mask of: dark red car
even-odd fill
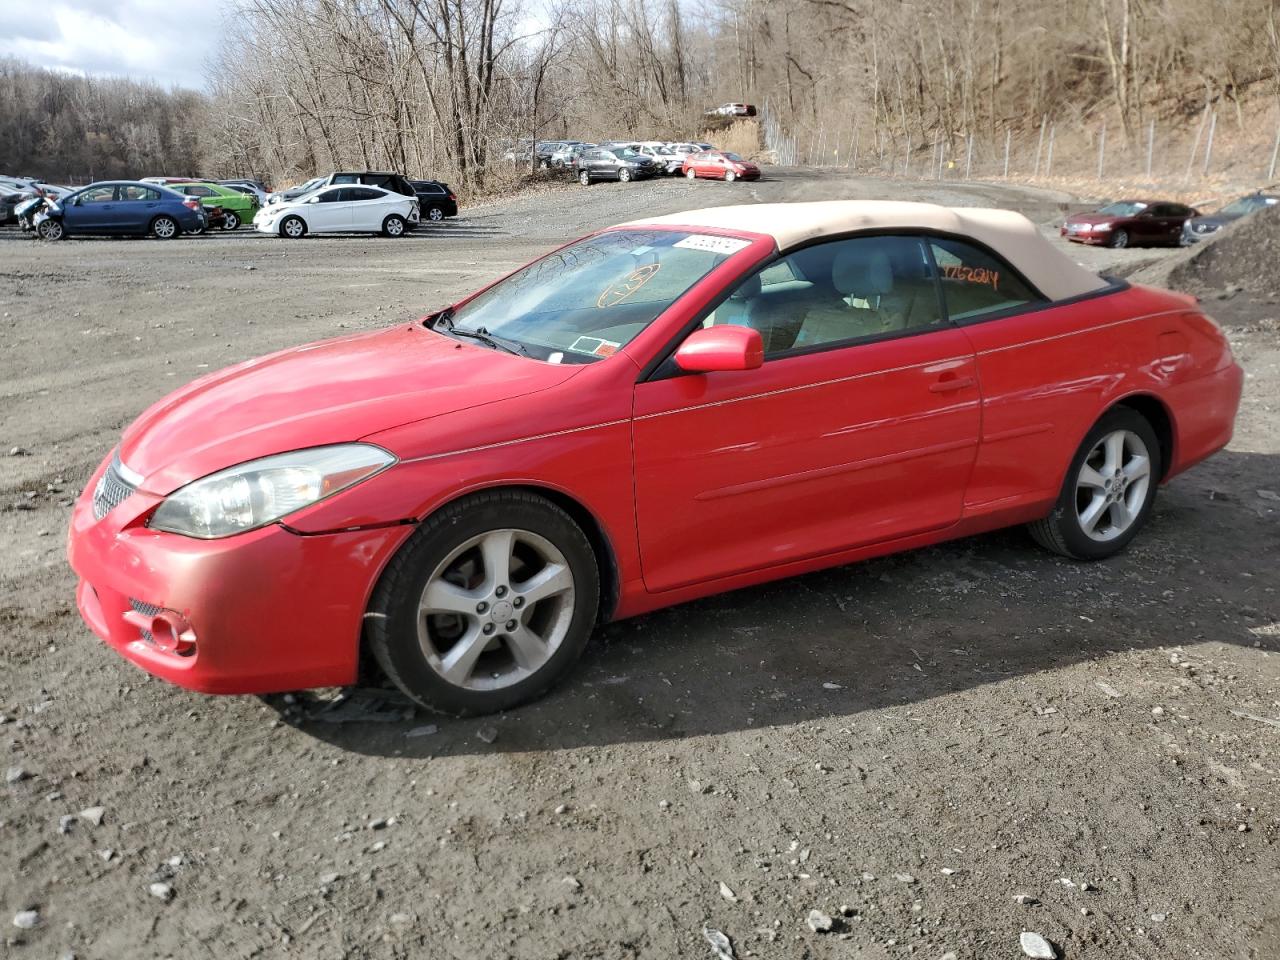
[[[1199,215],[1198,211],[1185,205],[1166,201],[1123,200],[1111,203],[1095,211],[1067,216],[1059,232],[1070,241],[1121,248],[1132,246],[1167,245],[1181,245],[1184,225],[1188,219]]]

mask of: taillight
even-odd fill
[[[452,192],[448,193],[448,198],[451,200],[456,201],[457,199],[456,195]]]
[[[189,198],[183,201],[183,205],[192,210],[198,210],[200,206],[200,202],[193,198]]]

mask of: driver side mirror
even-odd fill
[[[319,196],[315,196],[308,199],[306,202],[310,204],[319,202],[320,198]]]
[[[674,355],[675,364],[683,371],[700,373],[726,371],[741,371],[759,368],[762,364],[764,354],[762,337],[759,331],[752,328],[733,325],[720,325],[696,330],[681,343]]]

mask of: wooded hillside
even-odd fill
[[[698,4],[664,0],[238,0],[221,54],[210,68],[208,98],[117,81],[83,81],[4,64],[0,76],[0,169],[104,173],[199,169],[216,174],[256,174],[279,182],[342,166],[391,167],[480,187],[496,173],[502,153],[518,138],[690,137],[701,128],[703,110],[730,99],[758,104],[782,137],[876,156],[937,144],[938,155],[959,156],[971,136],[989,145],[1034,137],[1045,122],[1081,126],[1107,120],[1114,143],[1140,142],[1150,122],[1191,128],[1215,111],[1222,138],[1246,126],[1243,101],[1280,100],[1280,0],[901,0],[711,0]]]

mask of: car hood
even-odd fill
[[[120,451],[125,466],[144,477],[142,487],[161,496],[193,480],[229,466],[268,455],[313,446],[353,441],[394,427],[548,389],[569,379],[582,368],[544,363],[453,340],[415,324],[291,348],[202,377],[153,404],[125,430]]]

